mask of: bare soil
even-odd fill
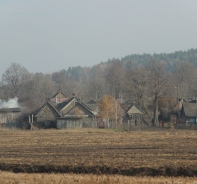
[[[174,132],[167,130],[149,130],[125,132],[118,132],[111,130],[90,129],[68,130],[36,130],[32,131],[12,130],[2,129],[4,130],[0,130],[0,170],[4,171],[32,173],[55,173],[98,174],[117,174],[131,176],[197,176],[197,131],[193,130],[175,130]]]

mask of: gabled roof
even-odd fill
[[[49,105],[61,118],[61,115],[56,108],[55,106],[54,108],[54,106],[50,100],[49,100],[45,102],[37,112],[36,111],[35,117],[37,117],[37,116],[41,110],[42,110],[44,106]]]
[[[58,92],[50,98],[51,102],[55,103],[55,104],[64,102],[65,101],[68,99],[62,92]]]
[[[135,104],[135,100],[126,100],[125,102],[121,103],[121,106],[125,112],[134,104]]]
[[[185,114],[186,117],[197,117],[197,103],[183,103],[183,110]]]
[[[67,97],[61,92],[57,92],[56,94],[51,97],[51,98],[55,98],[55,97],[60,95],[61,96],[65,98]]]
[[[98,103],[94,100],[92,99],[85,104],[96,104]]]
[[[43,104],[41,108],[36,112],[38,113],[35,113],[35,117],[37,117],[37,116],[42,109],[47,105],[55,111],[59,117],[61,117],[68,114],[74,107],[75,109],[76,104],[78,104],[84,108],[88,113],[89,111],[89,114],[94,115],[95,115],[95,114],[91,108],[87,105],[81,101],[77,98],[76,97],[72,97],[72,98],[67,99],[64,101],[60,103],[56,104],[55,102],[51,101],[51,99],[47,99],[49,100]]]
[[[79,105],[80,104],[90,111],[92,111],[92,109],[86,104],[81,101],[78,101]]]
[[[145,113],[137,104],[133,103],[134,104],[131,104],[129,108],[126,110],[126,114],[128,115],[137,114],[145,114]]]
[[[57,104],[57,107],[58,111],[64,112],[64,115],[68,113],[70,110],[74,108],[76,104],[80,104],[84,108],[92,114],[95,114],[91,111],[93,110],[84,103],[77,98],[75,97],[73,97],[59,104]]]
[[[90,114],[94,116],[95,115],[83,102],[77,101],[79,102],[75,102],[75,106],[72,107],[67,113],[68,113],[77,106],[76,105],[76,104],[81,106],[90,113]]]
[[[79,100],[75,97],[71,97],[73,98],[70,98],[66,100],[61,103],[57,104],[56,108],[57,108],[58,111],[62,110],[70,104],[68,103],[70,103],[74,100],[78,101]]]
[[[86,104],[86,106],[89,106],[87,107],[93,111],[96,111],[96,113],[99,109],[98,105],[96,104]]]

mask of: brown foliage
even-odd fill
[[[104,96],[101,101],[99,105],[99,117],[100,115],[103,119],[107,119],[109,121],[116,121],[116,122],[121,120],[123,113],[123,111],[120,105],[120,103],[119,99],[116,99],[111,96]]]

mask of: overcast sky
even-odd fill
[[[112,58],[120,58],[130,54],[157,53],[169,53],[181,50],[187,50],[191,48],[197,48],[197,0],[0,0],[0,75],[14,62],[18,63],[26,68],[29,72],[41,72],[46,73],[58,71],[61,69],[68,69],[69,66],[92,66],[101,62],[104,62]]]

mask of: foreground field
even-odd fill
[[[45,184],[45,183],[49,184],[196,184],[197,182],[197,178],[181,177],[132,177],[116,175],[86,175],[82,174],[78,175],[74,174],[17,174],[6,172],[0,172],[0,183],[7,184],[38,184],[36,183],[42,184],[40,183]]]
[[[39,130],[31,131],[9,130],[0,130],[0,170],[16,172],[32,172],[36,173],[45,172],[49,173],[53,172],[57,173],[112,174],[117,174],[133,176],[135,175],[140,176],[197,176],[197,131],[193,130],[182,130],[171,132],[169,130],[145,131],[117,132],[109,130],[87,129],[83,129],[79,130]]]

